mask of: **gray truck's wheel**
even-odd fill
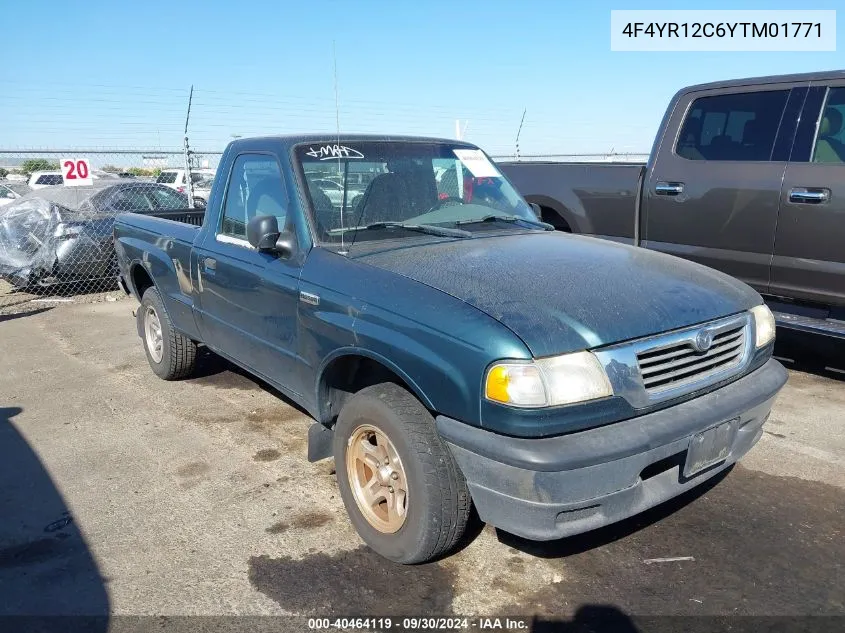
[[[449,552],[457,543],[465,531],[470,511],[470,496],[464,479],[450,451],[436,431],[432,416],[412,394],[395,384],[385,383],[363,389],[347,401],[339,415],[334,434],[335,467],[341,495],[352,523],[367,545],[386,558],[404,564],[425,562]]]
[[[144,291],[140,307],[137,312],[138,329],[143,341],[148,362],[156,375],[165,380],[175,380],[189,376],[194,370],[197,346],[193,341],[174,330],[158,291],[153,286]]]

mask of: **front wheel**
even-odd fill
[[[436,431],[432,416],[412,394],[395,384],[384,383],[366,388],[355,394],[342,408],[334,432],[335,465],[341,495],[352,523],[366,544],[379,554],[395,562],[407,564],[424,562],[441,556],[453,549],[465,532],[470,512],[470,495],[465,481],[450,451]]]
[[[176,331],[173,327],[159,293],[155,287],[150,287],[144,293],[137,313],[138,329],[143,341],[148,362],[156,375],[165,380],[175,380],[189,376],[194,370],[197,346],[193,341]]]

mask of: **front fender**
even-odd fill
[[[524,344],[507,330],[481,312],[463,304],[456,304],[448,325],[444,329],[441,315],[440,327],[431,326],[435,319],[417,320],[401,313],[365,304],[354,325],[354,344],[349,347],[385,365],[404,380],[429,410],[477,425],[481,425],[480,398],[484,374],[489,363],[496,358],[521,358],[528,354]]]
[[[300,304],[300,355],[309,371],[313,371],[309,401],[313,400],[318,419],[325,422],[326,403],[321,390],[326,368],[341,356],[357,355],[374,360],[400,377],[429,410],[475,425],[481,425],[480,395],[486,367],[495,359],[530,359],[530,352],[523,341],[504,325],[482,311],[457,298],[393,272],[316,247],[310,253],[302,274],[300,291],[320,297],[318,305]]]
[[[366,357],[379,363],[387,368],[398,376],[406,383],[417,398],[429,409],[434,409],[434,404],[414,378],[392,360],[386,356],[369,349],[355,346],[347,346],[335,350],[324,359],[318,368],[315,388],[320,404],[320,419],[323,419],[325,405],[319,399],[319,393],[326,369],[336,360],[343,357],[354,356]]]

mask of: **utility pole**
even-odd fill
[[[189,146],[188,129],[191,109],[193,89],[193,84],[190,89],[184,134],[184,152],[185,174],[186,185],[189,207],[194,209],[193,183],[191,175],[191,152]]]

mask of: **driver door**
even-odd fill
[[[304,387],[296,377],[300,375],[296,350],[298,297],[301,258],[283,259],[273,254],[258,252],[246,239],[246,224],[256,215],[275,215],[280,226],[293,230],[294,214],[288,213],[289,203],[281,169],[275,156],[263,153],[242,153],[235,158],[224,196],[219,225],[208,233],[197,255],[199,300],[201,307],[201,327],[204,339],[219,352],[294,395],[301,395]]]

